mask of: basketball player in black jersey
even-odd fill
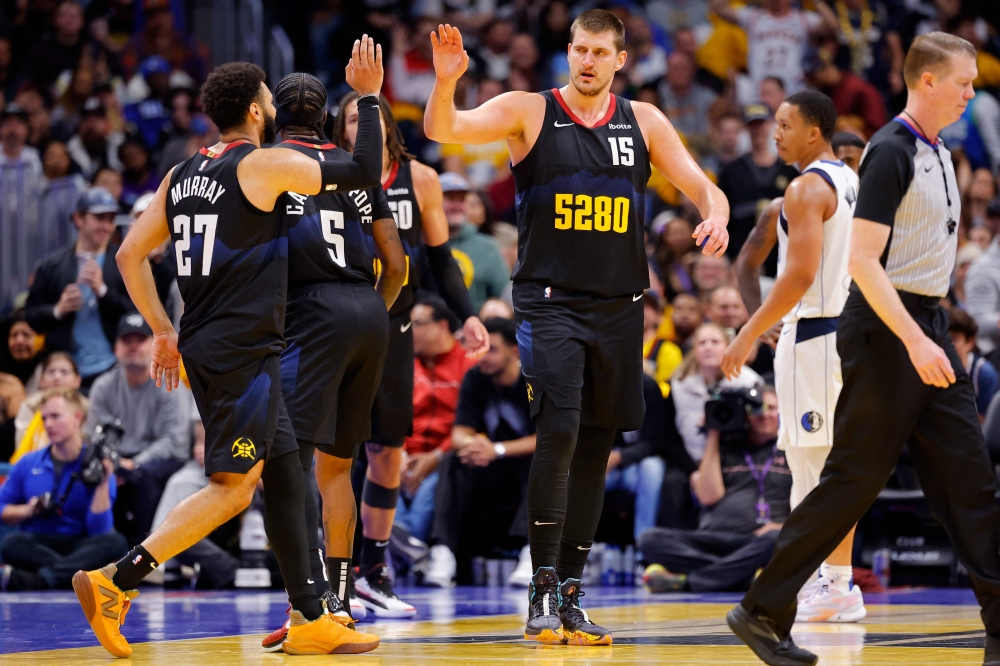
[[[404,283],[406,261],[393,218],[381,186],[361,190],[325,192],[312,197],[289,191],[280,206],[288,236],[289,286],[285,334],[288,346],[282,354],[282,390],[297,441],[307,488],[316,451],[316,477],[323,501],[326,548],[326,568],[316,529],[319,517],[313,492],[306,492],[305,507],[312,574],[317,590],[336,620],[353,628],[353,618],[342,602],[347,596],[357,510],[351,482],[351,464],[359,444],[370,436],[370,411],[381,373],[389,336],[389,310]],[[284,77],[274,89],[278,128],[284,140],[280,145],[319,161],[351,161],[351,154],[327,141],[323,131],[326,115],[327,90],[318,79],[310,74],[296,73]],[[265,651],[279,651],[289,631],[289,621],[261,642]],[[382,267],[377,279],[374,270],[376,255]]]
[[[283,647],[289,654],[366,652],[378,646],[378,637],[350,631],[325,612],[310,579],[301,469],[294,437],[281,397],[279,354],[285,345],[283,336],[287,279],[287,243],[281,223],[280,196],[292,188],[311,194],[334,189],[354,189],[378,184],[381,137],[375,101],[382,79],[381,53],[367,36],[355,43],[346,80],[362,93],[363,137],[353,162],[322,163],[289,149],[257,150],[261,142],[273,141],[275,112],[262,69],[249,63],[230,63],[216,68],[201,91],[206,111],[220,129],[221,142],[171,169],[116,256],[132,300],[154,331],[150,376],[169,390],[178,387],[182,352],[193,394],[206,428],[205,464],[210,483],[175,507],[156,531],[118,562],[95,571],[77,573],[72,581],[84,611],[101,644],[116,656],[127,657],[132,651],[119,630],[139,582],[160,563],[185,550],[248,506],[260,478],[266,487],[265,525],[293,606],[291,626]],[[146,255],[169,238],[174,241],[179,287],[185,302],[179,339],[159,299]]]
[[[408,270],[402,291],[390,311],[389,344],[386,362],[372,412],[372,437],[366,444],[368,465],[362,493],[361,516],[363,528],[359,573],[356,583],[357,595],[366,610],[379,617],[408,617],[416,613],[415,607],[398,599],[387,576],[386,550],[391,533],[399,494],[403,439],[411,432],[413,413],[414,352],[410,313],[419,284],[420,266],[428,265],[438,291],[448,305],[464,324],[465,343],[471,356],[482,355],[489,347],[489,335],[475,313],[459,267],[450,251],[448,225],[442,206],[443,196],[437,173],[407,153],[388,102],[382,97],[380,101],[380,114],[383,124],[382,182],[407,256]],[[357,94],[349,93],[341,102],[334,128],[335,140],[349,150],[356,142],[358,127]],[[413,458],[411,464],[437,463],[436,457]],[[416,472],[426,476],[433,469]]]
[[[457,111],[454,102],[455,85],[469,64],[458,29],[443,25],[431,35],[436,81],[424,116],[425,135],[437,142],[483,144],[506,139],[515,175],[519,236],[518,259],[512,275],[519,348],[532,412],[537,422],[537,446],[530,473],[528,495],[529,543],[535,572],[530,589],[526,639],[584,645],[611,644],[611,633],[591,622],[580,606],[580,580],[602,509],[606,466],[616,430],[639,429],[644,413],[641,381],[642,293],[649,285],[644,243],[645,190],[651,163],[693,201],[705,219],[694,232],[705,254],[721,255],[728,243],[728,203],[687,152],[670,123],[656,107],[614,96],[609,90],[615,73],[626,63],[624,25],[613,13],[588,9],[573,22],[568,50],[570,85],[541,93],[508,92],[471,111]]]

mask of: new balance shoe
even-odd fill
[[[437,544],[430,549],[430,555],[423,570],[423,584],[432,587],[448,588],[453,587],[457,567],[456,558],[448,546],[441,544]]]
[[[307,621],[300,611],[292,610],[290,614],[289,628],[282,646],[285,653],[294,655],[315,654],[357,654],[371,651],[378,647],[380,640],[378,636],[356,632],[342,625],[329,613],[325,612],[318,618],[312,621]]]
[[[547,644],[562,644],[564,639],[562,622],[559,611],[560,601],[559,581],[554,568],[550,567],[539,567],[529,583],[529,611],[523,638]]]
[[[416,614],[416,608],[411,605],[400,600],[393,590],[392,584],[387,565],[379,564],[374,567],[364,576],[356,576],[355,585],[357,596],[368,611],[378,618],[410,618]]]
[[[527,545],[522,548],[520,553],[517,565],[506,581],[506,585],[510,587],[526,587],[530,585],[532,577],[530,547]]]
[[[576,578],[571,578],[562,582],[559,587],[561,602],[559,614],[562,622],[564,641],[570,645],[592,646],[601,645],[612,645],[613,639],[610,631],[592,622],[587,614],[581,607],[580,598],[585,595],[581,588],[581,580]]]
[[[355,629],[354,620],[334,592],[328,588],[320,598],[325,610],[332,615],[333,619],[343,626],[351,630]],[[282,644],[287,636],[290,624],[291,605],[285,612],[290,616],[281,627],[262,640],[262,650],[266,652],[276,652],[282,650]]]
[[[103,647],[116,657],[124,658],[132,655],[132,649],[121,633],[120,629],[124,622],[132,600],[140,593],[136,590],[121,591],[112,580],[117,571],[115,563],[94,571],[79,571],[72,577],[72,585],[87,619],[95,635]]]
[[[742,605],[738,605],[727,614],[727,623],[733,633],[745,644],[764,662],[770,666],[814,666],[819,659],[816,655],[797,646],[790,635],[784,638],[779,636],[773,623],[768,619],[751,614]]]
[[[798,602],[796,621],[805,622],[817,622],[846,623],[857,622],[866,617],[867,612],[864,603],[862,592],[858,586],[852,585],[849,592],[845,592],[827,578],[820,578],[821,583],[810,597]]]

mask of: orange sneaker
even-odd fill
[[[285,653],[294,655],[309,654],[357,654],[371,651],[378,647],[380,640],[378,636],[356,632],[343,626],[330,613],[325,613],[314,621],[307,621],[299,610],[291,610],[290,621],[287,635],[282,645]]]
[[[81,606],[95,635],[103,647],[116,657],[124,658],[132,655],[132,649],[119,629],[123,625],[132,600],[140,593],[136,590],[122,591],[111,581],[117,570],[115,564],[110,564],[105,567],[92,571],[79,571],[73,576],[72,583]]]

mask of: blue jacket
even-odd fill
[[[78,459],[67,464],[60,479],[56,479],[49,446],[41,450],[26,455],[16,463],[6,481],[0,489],[0,513],[7,504],[25,504],[33,497],[39,497],[46,492],[51,492],[54,501],[69,488],[61,513],[47,518],[31,517],[18,525],[24,531],[40,534],[79,537],[108,533],[113,530],[113,513],[111,509],[96,515],[89,510],[96,489],[88,487],[78,478],[72,481],[74,473],[79,474],[86,446],[82,451]],[[116,497],[117,484],[113,474],[109,484],[109,494],[112,508]]]

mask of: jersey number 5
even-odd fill
[[[320,210],[321,228],[325,241],[332,246],[328,250],[330,256],[334,263],[341,267],[346,267],[345,241],[342,235],[335,232],[334,230],[344,230],[344,213],[341,211],[336,211]]]
[[[182,235],[175,243],[175,250],[178,276],[192,276],[192,258],[184,254],[190,250],[192,239],[191,218],[187,215],[176,215],[173,220],[173,233]],[[218,215],[199,214],[194,216],[194,226],[193,233],[203,235],[203,251],[201,276],[208,276],[210,272],[216,235]]]

